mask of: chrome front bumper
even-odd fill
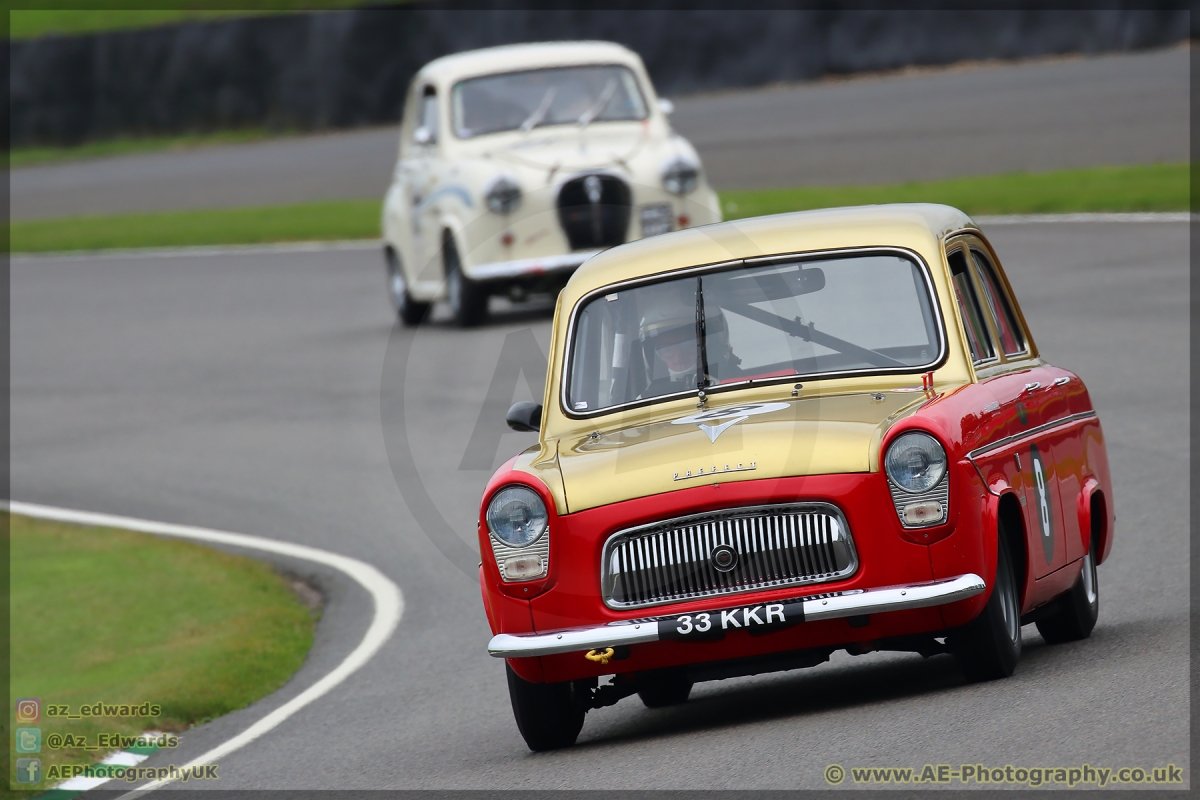
[[[478,281],[488,281],[572,270],[578,267],[587,259],[602,251],[598,249],[550,256],[481,264],[467,270],[467,278]]]
[[[946,604],[969,598],[986,590],[985,581],[974,573],[942,580],[815,596],[786,602],[793,603],[802,609],[802,622],[857,616]],[[542,634],[497,634],[487,645],[491,656],[501,658],[514,658],[540,656],[652,642],[669,637],[664,626],[675,626],[676,615],[593,627],[577,628]]]

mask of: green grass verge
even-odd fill
[[[927,182],[870,186],[803,187],[789,189],[722,192],[721,201],[726,218],[731,219],[818,208],[883,203],[930,202],[955,206],[972,215],[1042,213],[1184,211],[1189,207],[1189,166],[1185,163],[1115,167],[1100,167],[1039,173],[1017,173]]]
[[[16,222],[10,228],[11,252],[36,252],[203,245],[226,245],[371,238],[380,236],[381,199],[322,202],[289,206],[207,210],[100,217],[84,217]]]
[[[230,144],[240,144],[269,139],[276,139],[294,135],[289,132],[270,131],[264,128],[253,128],[200,134],[190,134],[155,137],[124,137],[64,147],[44,146],[16,147],[9,152],[9,167],[14,168],[169,150],[184,150],[207,146]]]
[[[297,600],[286,580],[262,563],[187,542],[122,531],[66,525],[11,516],[11,697],[41,699],[41,728],[43,776],[51,765],[97,762],[108,753],[79,747],[49,749],[46,739],[53,733],[85,737],[88,746],[97,744],[99,734],[138,734],[149,730],[177,731],[243,707],[281,687],[302,664],[313,641],[314,621],[309,610]],[[50,704],[66,704],[76,713],[81,705],[99,702],[122,704],[153,703],[162,707],[159,714],[143,718],[85,718],[71,721],[48,715]],[[15,734],[8,753],[15,754]]]
[[[956,206],[971,214],[1055,213],[1097,211],[1185,211],[1189,203],[1189,176],[1187,163],[1125,167],[1106,167],[1032,174],[1022,173],[886,186],[801,187],[793,189],[722,192],[720,197],[727,219],[816,208],[894,202],[937,202]],[[198,245],[222,245],[371,238],[379,236],[380,199],[324,202],[287,206],[54,219],[16,222],[10,227],[11,252],[39,252]]]
[[[161,3],[175,8],[119,10],[96,7],[106,3],[93,0],[81,0],[75,10],[53,9],[26,9],[10,11],[10,38],[14,40],[34,38],[50,34],[70,35],[143,28],[192,20],[207,20],[238,16],[259,15],[326,9],[349,8],[385,3],[389,0],[321,0],[315,3],[302,0],[253,0],[249,3],[214,0],[203,2]]]

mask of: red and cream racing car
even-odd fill
[[[694,682],[816,665],[836,650],[952,653],[972,681],[1011,675],[1021,653],[1021,625],[1033,623],[1050,643],[1087,637],[1099,609],[1096,569],[1112,549],[1113,498],[1102,428],[1081,378],[1042,360],[993,249],[973,220],[951,207],[896,205],[814,211],[709,225],[614,247],[590,259],[575,273],[558,298],[544,403],[518,403],[508,414],[512,428],[539,431],[539,443],[506,463],[488,483],[478,517],[483,601],[492,630],[490,653],[506,660],[512,704],[520,732],[534,751],[571,745],[588,711],[636,693],[650,707],[686,701]]]

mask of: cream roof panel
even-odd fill
[[[929,204],[895,204],[815,210],[737,220],[682,230],[645,239],[611,248],[589,259],[576,272],[563,291],[563,308],[571,308],[583,295],[602,286],[694,266],[785,253],[874,246],[908,247],[935,262],[939,239],[952,232],[977,227],[966,214],[949,206]]]
[[[636,53],[620,45],[599,41],[577,41],[573,42],[553,42],[507,45],[459,53],[442,57],[428,63],[418,74],[418,78],[447,86],[461,79],[482,75],[558,66],[570,66],[594,63],[625,64],[639,72],[643,70],[640,58]]]

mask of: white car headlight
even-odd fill
[[[505,175],[500,175],[490,183],[484,193],[485,202],[490,210],[499,214],[507,214],[513,212],[520,206],[522,198],[522,191],[515,179]]]
[[[682,195],[688,194],[696,188],[699,178],[699,166],[682,158],[675,158],[664,167],[662,174],[662,180],[664,188],[673,194]]]
[[[514,485],[504,488],[495,495],[487,507],[486,518],[490,531],[499,541],[511,547],[522,548],[537,542],[545,533],[548,527],[548,515],[546,507],[537,493],[526,487]]]
[[[947,459],[944,449],[936,439],[923,432],[913,431],[897,437],[891,444],[885,456],[885,469],[888,476],[896,486],[907,492],[915,494],[926,492],[938,485],[947,473]]]

